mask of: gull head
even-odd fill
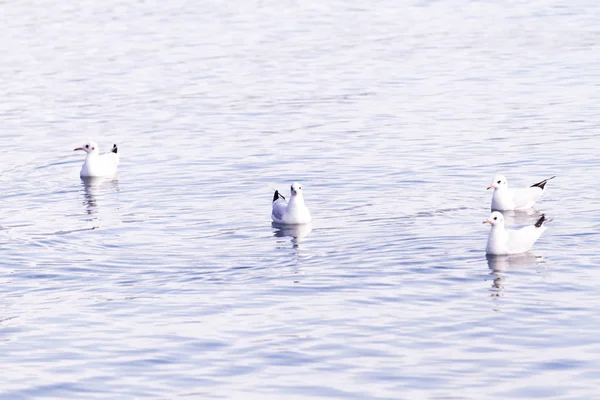
[[[493,183],[488,186],[488,190],[493,188],[495,189],[506,188],[507,186],[507,179],[502,175],[496,175],[494,178]]]
[[[483,221],[484,224],[489,224],[493,226],[498,225],[502,226],[504,223],[504,219],[503,215],[499,212],[498,211],[494,211],[487,220]]]
[[[99,151],[98,145],[95,142],[91,141],[80,147],[74,149],[74,151],[84,151],[89,154],[94,153],[98,153]]]
[[[302,196],[302,186],[300,183],[296,182],[294,182],[291,186],[291,195],[292,197],[297,196]]]

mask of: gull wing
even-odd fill
[[[278,199],[277,201],[273,202],[272,211],[272,218],[277,222],[281,222],[282,219],[287,209],[287,201],[282,199]]]
[[[519,253],[529,251],[533,245],[539,238],[546,229],[544,225],[546,218],[543,213],[539,220],[533,225],[527,226],[517,230],[509,230],[508,247],[511,253]]]

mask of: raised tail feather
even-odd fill
[[[530,186],[533,187],[538,187],[542,189],[542,190],[544,189],[547,182],[552,179],[556,177],[557,176],[552,176],[552,177],[539,182],[532,185]]]

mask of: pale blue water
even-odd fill
[[[0,149],[0,397],[8,399],[152,398],[369,399],[594,398],[600,381],[600,307],[598,159],[600,119],[600,7],[596,1],[446,2],[243,2],[122,2],[118,0],[46,3],[28,1],[0,3],[3,22],[0,26]],[[491,193],[484,191],[496,173],[503,173],[517,187],[555,175],[535,212],[506,215],[511,226],[531,223],[543,212],[555,219],[529,255],[488,260],[484,254]],[[311,230],[297,233],[270,226],[271,185],[285,192],[293,180],[301,181],[314,219]],[[118,142],[123,161],[117,179],[86,184],[77,177],[83,155],[71,151],[92,137],[105,151]]]

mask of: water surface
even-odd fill
[[[321,398],[365,399],[432,398],[594,398],[600,376],[598,237],[598,151],[600,7],[593,1],[556,2],[378,1],[363,6],[340,2],[123,2],[118,0],[44,3],[28,0],[1,4],[0,84],[2,88],[0,148],[0,357],[2,398],[235,398],[288,399]],[[496,173],[507,175],[510,185],[523,186],[557,174],[533,212],[506,215],[510,225],[532,224],[542,212],[555,219],[529,255],[487,259],[484,253],[491,193],[484,191]],[[301,181],[315,222],[303,231],[273,228],[270,219],[271,186],[286,193],[291,181]],[[82,154],[71,152],[91,137],[106,151],[117,142],[123,160],[116,178],[83,182],[78,177]]]

